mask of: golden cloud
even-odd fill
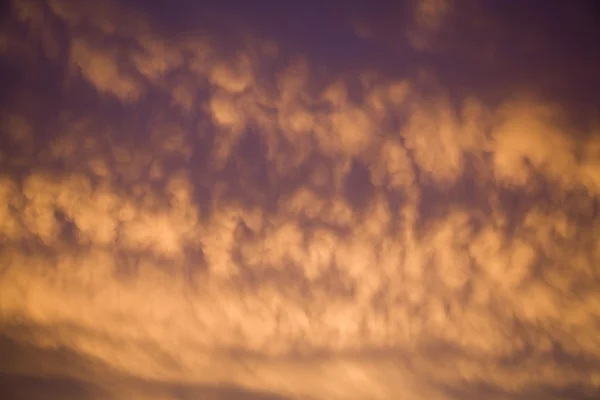
[[[600,371],[594,363],[568,364],[552,356],[558,348],[569,357],[600,358],[598,277],[600,221],[594,213],[600,197],[600,144],[569,132],[561,107],[529,99],[511,99],[494,108],[472,97],[454,105],[445,89],[421,91],[422,77],[396,79],[382,72],[367,86],[361,73],[323,78],[307,57],[274,61],[273,43],[254,38],[232,53],[223,51],[210,36],[181,41],[151,33],[150,23],[138,15],[126,25],[115,4],[52,0],[46,9],[33,0],[15,6],[13,20],[36,27],[29,34],[41,41],[45,31],[58,24],[66,32],[65,43],[46,46],[68,49],[66,96],[75,96],[79,84],[95,90],[99,106],[111,109],[107,115],[67,103],[65,113],[47,122],[47,138],[26,117],[29,111],[16,109],[2,117],[2,129],[17,146],[0,161],[8,165],[23,156],[27,167],[0,175],[0,327],[7,336],[15,321],[45,328],[46,334],[20,338],[42,347],[63,346],[136,377],[177,382],[229,383],[304,398],[326,399],[454,398],[439,388],[484,383],[513,393],[540,384],[562,389],[574,385],[599,387]],[[417,7],[420,22],[433,30],[449,9],[448,2],[425,2]],[[482,204],[457,199],[450,194],[463,184],[473,185]],[[350,93],[363,82],[362,95]]]

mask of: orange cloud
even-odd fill
[[[17,145],[14,154],[2,153],[4,163],[34,152],[25,168],[0,175],[0,330],[17,320],[49,330],[47,334],[21,338],[43,347],[64,346],[135,377],[176,382],[223,382],[305,398],[326,399],[454,398],[437,387],[485,383],[511,392],[542,384],[560,388],[576,385],[598,386],[600,371],[593,366],[574,368],[551,356],[557,346],[570,356],[600,357],[596,323],[599,300],[595,283],[600,248],[595,242],[600,224],[594,213],[600,191],[600,147],[595,139],[580,139],[569,131],[560,108],[528,99],[512,99],[491,107],[473,97],[455,106],[446,91],[417,77],[400,80],[375,71],[370,85],[362,72],[340,76],[323,74],[306,58],[273,61],[276,46],[258,39],[244,41],[236,52],[224,52],[211,37],[181,41],[149,34],[150,23],[137,14],[133,24],[123,24],[117,5],[53,0],[46,11],[33,1],[17,9],[14,18],[37,26],[49,18],[60,19],[68,33],[70,81],[101,93],[97,103],[114,113],[72,110],[49,121],[47,142],[19,109],[4,115],[1,127]],[[447,2],[423,2],[417,7],[419,24],[438,30],[451,6]],[[484,204],[474,204],[452,193],[472,185]],[[548,186],[553,194],[538,202]],[[512,362],[527,353],[526,362]]]

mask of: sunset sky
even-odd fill
[[[12,399],[111,400],[232,400],[585,400],[600,397],[600,31],[600,7],[594,0],[395,0],[253,0],[194,1],[176,0],[13,0],[4,7],[0,31],[0,392]]]

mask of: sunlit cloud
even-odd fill
[[[156,33],[146,15],[112,3],[14,1],[11,24],[28,27],[27,33],[9,29],[2,33],[42,47],[26,52],[8,45],[1,50],[15,62],[27,63],[31,54],[45,53],[54,69],[60,64],[63,112],[38,122],[16,101],[0,119],[11,150],[1,152],[0,162],[8,167],[0,176],[0,326],[4,335],[44,348],[64,347],[132,377],[183,384],[224,383],[301,398],[330,399],[455,398],[451,389],[485,385],[516,394],[541,385],[562,390],[577,385],[597,389],[600,379],[598,267],[600,260],[598,205],[600,193],[600,144],[592,131],[583,134],[568,124],[567,109],[543,98],[508,97],[495,106],[473,95],[458,102],[436,77],[419,73],[398,77],[382,71],[355,71],[342,75],[323,69],[308,54],[289,59],[279,55],[277,44],[257,35],[240,38],[234,52],[219,45],[218,39],[205,33],[174,38]],[[448,1],[421,1],[414,4],[415,27],[430,34],[440,31],[456,4]],[[11,332],[18,323],[40,329],[22,337]],[[97,104],[98,110],[78,107],[78,102]],[[48,96],[38,95],[41,108]],[[46,67],[27,65],[36,72]]]

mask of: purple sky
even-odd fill
[[[0,283],[0,391],[16,399],[243,399],[254,400],[409,399],[588,400],[600,394],[600,269],[600,113],[600,7],[593,1],[408,0],[402,1],[171,1],[13,0],[0,24]]]

